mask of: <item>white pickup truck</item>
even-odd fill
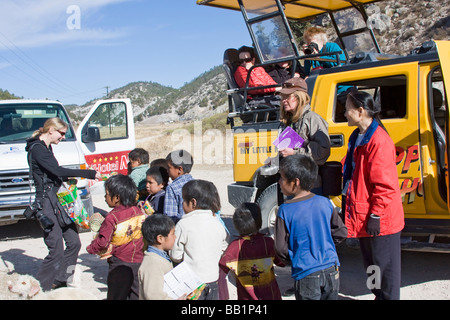
[[[106,175],[112,172],[127,173],[128,152],[135,147],[135,135],[132,108],[130,99],[99,100],[88,113],[75,132],[65,108],[60,102],[47,100],[0,100],[0,226],[13,223],[25,217],[21,214],[29,203],[34,201],[34,187],[29,180],[29,170],[25,148],[27,139],[31,136],[33,132],[42,127],[47,118],[58,117],[65,121],[69,126],[65,139],[57,145],[52,146],[56,158],[61,166],[72,168],[92,168]],[[90,190],[93,185],[102,183],[84,179],[78,179],[78,186],[79,194],[89,214],[93,214],[93,207]]]

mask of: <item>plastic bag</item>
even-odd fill
[[[89,219],[88,214],[78,194],[78,190],[76,184],[72,184],[68,185],[64,182],[59,189],[57,193],[57,197],[60,203],[66,210],[70,218],[74,222],[79,226],[84,229],[89,229]]]

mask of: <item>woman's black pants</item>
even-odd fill
[[[400,300],[401,270],[401,246],[400,237],[401,231],[394,234],[382,236],[359,238],[360,245],[364,266],[369,277],[367,282],[368,288],[372,290],[377,300]]]
[[[49,251],[47,256],[44,259],[36,276],[41,285],[41,288],[45,291],[52,289],[52,285],[56,282],[67,282],[68,278],[73,275],[77,261],[79,252],[81,248],[81,243],[75,223],[70,224],[68,227],[62,228],[59,225],[48,197],[42,200],[42,212],[55,223],[50,232],[44,232],[44,241]]]

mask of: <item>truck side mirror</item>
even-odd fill
[[[82,142],[86,142],[84,143],[91,142],[96,142],[100,141],[100,133],[98,127],[94,126],[92,127],[88,127],[84,134],[82,136]]]

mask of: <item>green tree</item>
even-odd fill
[[[8,92],[8,90],[4,90],[0,89],[0,100],[17,99],[21,99],[21,97],[15,96],[15,95]]]

